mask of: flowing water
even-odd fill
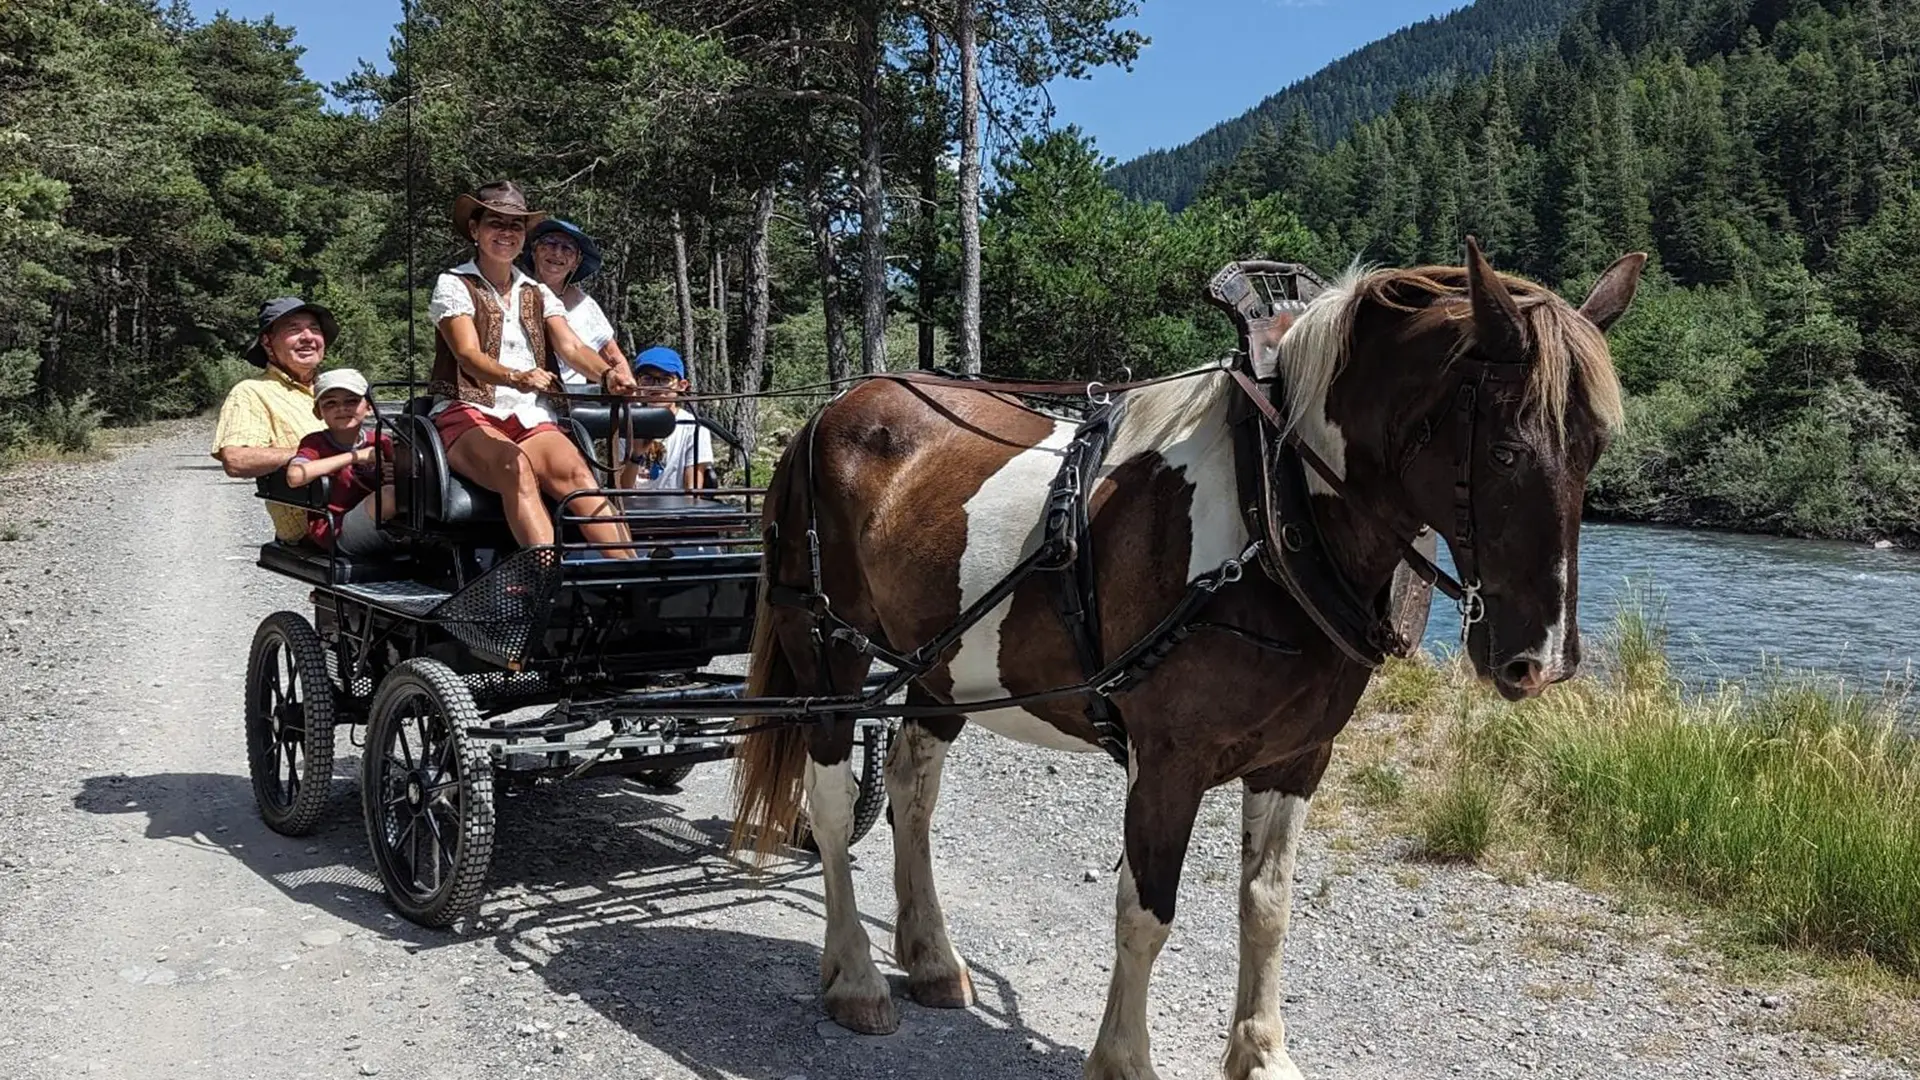
[[[1765,666],[1840,678],[1856,687],[1877,689],[1889,675],[1904,683],[1920,655],[1920,551],[1876,550],[1862,545],[1635,525],[1588,523],[1582,527],[1580,550],[1580,624],[1590,657],[1623,603],[1639,603],[1661,617],[1668,631],[1668,655],[1678,674],[1694,687],[1751,677]],[[1457,648],[1459,621],[1453,602],[1437,592],[1426,635],[1427,648],[1437,653]],[[1442,563],[1452,569],[1442,544]]]

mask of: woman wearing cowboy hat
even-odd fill
[[[450,468],[501,495],[511,534],[522,547],[554,543],[553,525],[540,495],[556,498],[597,485],[578,449],[559,429],[538,394],[560,390],[562,363],[571,366],[612,394],[631,393],[634,381],[581,341],[568,322],[566,308],[554,293],[515,267],[529,229],[546,215],[530,209],[516,184],[503,180],[458,197],[452,210],[455,230],[475,243],[474,258],[438,276],[428,313],[438,332],[429,391],[441,398],[431,413],[446,447]],[[613,520],[581,526],[588,542],[617,545],[629,539],[620,522]],[[605,498],[574,502],[572,512],[598,517],[615,513]],[[632,557],[631,549],[608,549],[609,555]]]
[[[594,240],[573,223],[549,217],[531,228],[519,265],[559,297],[567,312],[567,322],[584,344],[598,353],[606,362],[632,379],[633,373],[615,337],[614,331],[601,306],[578,284],[596,275],[603,262]],[[590,392],[587,375],[570,366],[560,373],[567,392]]]

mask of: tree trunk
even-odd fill
[[[676,299],[680,323],[681,351],[686,363],[692,366],[697,355],[694,317],[685,230],[680,211],[676,208],[672,211],[670,219],[673,245]]]
[[[946,127],[938,83],[940,52],[939,33],[931,17],[923,13],[927,54],[923,100],[924,146],[920,181],[919,232],[919,255],[916,268],[918,366],[923,370],[935,367],[935,325],[932,312],[933,282],[938,256],[939,157],[946,144]]]
[[[745,282],[746,326],[745,355],[734,380],[741,393],[756,393],[761,389],[766,373],[771,274],[768,247],[768,232],[775,204],[776,187],[771,180],[758,190],[748,245]],[[737,401],[734,415],[735,431],[749,457],[757,446],[758,399],[744,398]]]
[[[884,58],[879,40],[880,3],[870,0],[859,25],[859,62],[861,66],[861,114],[862,172],[861,228],[863,244],[862,275],[862,364],[867,374],[886,371],[885,332],[887,298],[884,226],[885,206],[881,159],[880,68]]]
[[[723,247],[716,236],[713,243],[711,282],[714,315],[713,342],[713,380],[719,384],[719,392],[729,394],[735,392],[729,360],[729,326],[727,284]]]
[[[809,162],[807,178],[806,208],[820,284],[826,342],[828,377],[837,386],[845,381],[851,373],[847,349],[834,234],[821,171],[817,162]]]
[[[980,340],[980,299],[981,253],[979,223],[980,174],[979,87],[974,0],[957,0],[956,27],[961,69],[961,152],[958,181],[958,210],[961,256],[959,354],[962,371],[977,374],[981,369]]]

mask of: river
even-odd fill
[[[1863,545],[1625,524],[1587,523],[1582,527],[1580,551],[1580,623],[1589,656],[1610,627],[1622,601],[1650,595],[1668,630],[1668,657],[1684,680],[1696,688],[1749,677],[1765,665],[1843,679],[1857,687],[1879,688],[1889,673],[1904,680],[1920,656],[1920,551],[1876,550]],[[1452,602],[1437,592],[1424,644],[1435,653],[1458,647],[1458,615]],[[1442,543],[1442,563],[1452,572]]]

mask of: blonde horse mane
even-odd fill
[[[1331,383],[1346,363],[1355,317],[1367,302],[1412,314],[1414,333],[1444,324],[1460,324],[1449,361],[1474,347],[1475,339],[1464,269],[1432,266],[1409,269],[1371,269],[1357,265],[1349,269],[1307,308],[1282,341],[1279,364],[1289,396],[1290,423],[1298,425],[1322,412]],[[1569,304],[1548,289],[1522,279],[1501,275],[1521,314],[1533,357],[1527,388],[1526,410],[1558,437],[1563,437],[1567,410],[1576,392],[1605,428],[1612,430],[1623,422],[1622,392],[1603,333]]]

